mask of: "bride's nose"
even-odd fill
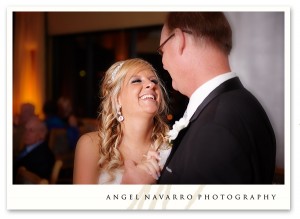
[[[155,83],[150,80],[146,82],[146,88],[148,89],[152,89],[155,85]]]

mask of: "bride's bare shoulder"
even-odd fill
[[[83,134],[79,139],[77,144],[77,148],[79,145],[79,147],[83,145],[85,146],[86,145],[93,146],[97,146],[99,142],[99,138],[98,133],[96,130],[95,132],[91,132]]]

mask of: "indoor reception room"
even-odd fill
[[[98,130],[101,99],[100,94],[100,87],[106,72],[115,62],[133,58],[140,58],[145,60],[153,66],[164,85],[169,98],[167,103],[169,110],[164,119],[170,128],[183,116],[189,102],[189,98],[172,88],[172,79],[162,62],[162,56],[157,52],[157,48],[162,44],[161,33],[167,12],[85,11],[14,11],[12,15],[12,115],[12,140],[13,184],[73,184],[74,158],[78,139],[86,133]],[[238,74],[245,87],[255,95],[267,113],[274,131],[276,139],[276,163],[273,184],[284,184],[284,41],[284,15],[280,12],[225,12],[233,30],[233,47],[230,56],[231,69]],[[272,73],[272,83],[266,82]],[[261,34],[253,35],[256,31]],[[35,148],[40,147],[39,153]]]

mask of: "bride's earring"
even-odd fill
[[[118,106],[117,113],[117,118],[118,122],[122,122],[124,119],[124,118],[121,113],[121,106]]]

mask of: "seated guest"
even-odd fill
[[[24,147],[23,149],[14,160],[13,165],[13,183],[16,184],[16,178],[18,170],[21,166],[25,167],[27,170],[32,172],[38,175],[39,177],[44,178],[49,180],[51,175],[52,169],[55,161],[55,157],[51,150],[48,146],[48,144],[46,140],[47,130],[46,126],[40,119],[36,117],[32,117],[26,122],[23,138]]]
[[[68,98],[62,97],[57,101],[57,103],[53,101],[48,101],[44,104],[43,109],[45,116],[45,122],[48,129],[48,131],[50,134],[52,129],[61,128],[66,129],[69,147],[73,150],[75,147],[80,135],[80,133],[77,119],[73,113],[73,110],[71,102]]]
[[[24,127],[28,120],[32,117],[37,117],[37,115],[35,113],[35,106],[31,103],[22,103],[20,107],[20,113],[13,116],[13,154],[14,158],[20,151],[21,143],[21,137],[19,136],[23,136],[24,128]]]
[[[79,128],[77,118],[74,113],[73,109],[73,105],[70,99],[62,96],[62,97],[59,98],[57,103],[58,105],[58,114],[66,126],[67,131],[67,135],[70,148],[73,149],[75,148],[78,140],[80,136]]]
[[[43,110],[45,117],[44,121],[47,127],[48,131],[48,133],[52,130],[50,129],[61,128],[65,128],[65,125],[61,118],[58,116],[57,109],[57,105],[55,101],[50,100],[46,102],[45,101],[43,108]]]

